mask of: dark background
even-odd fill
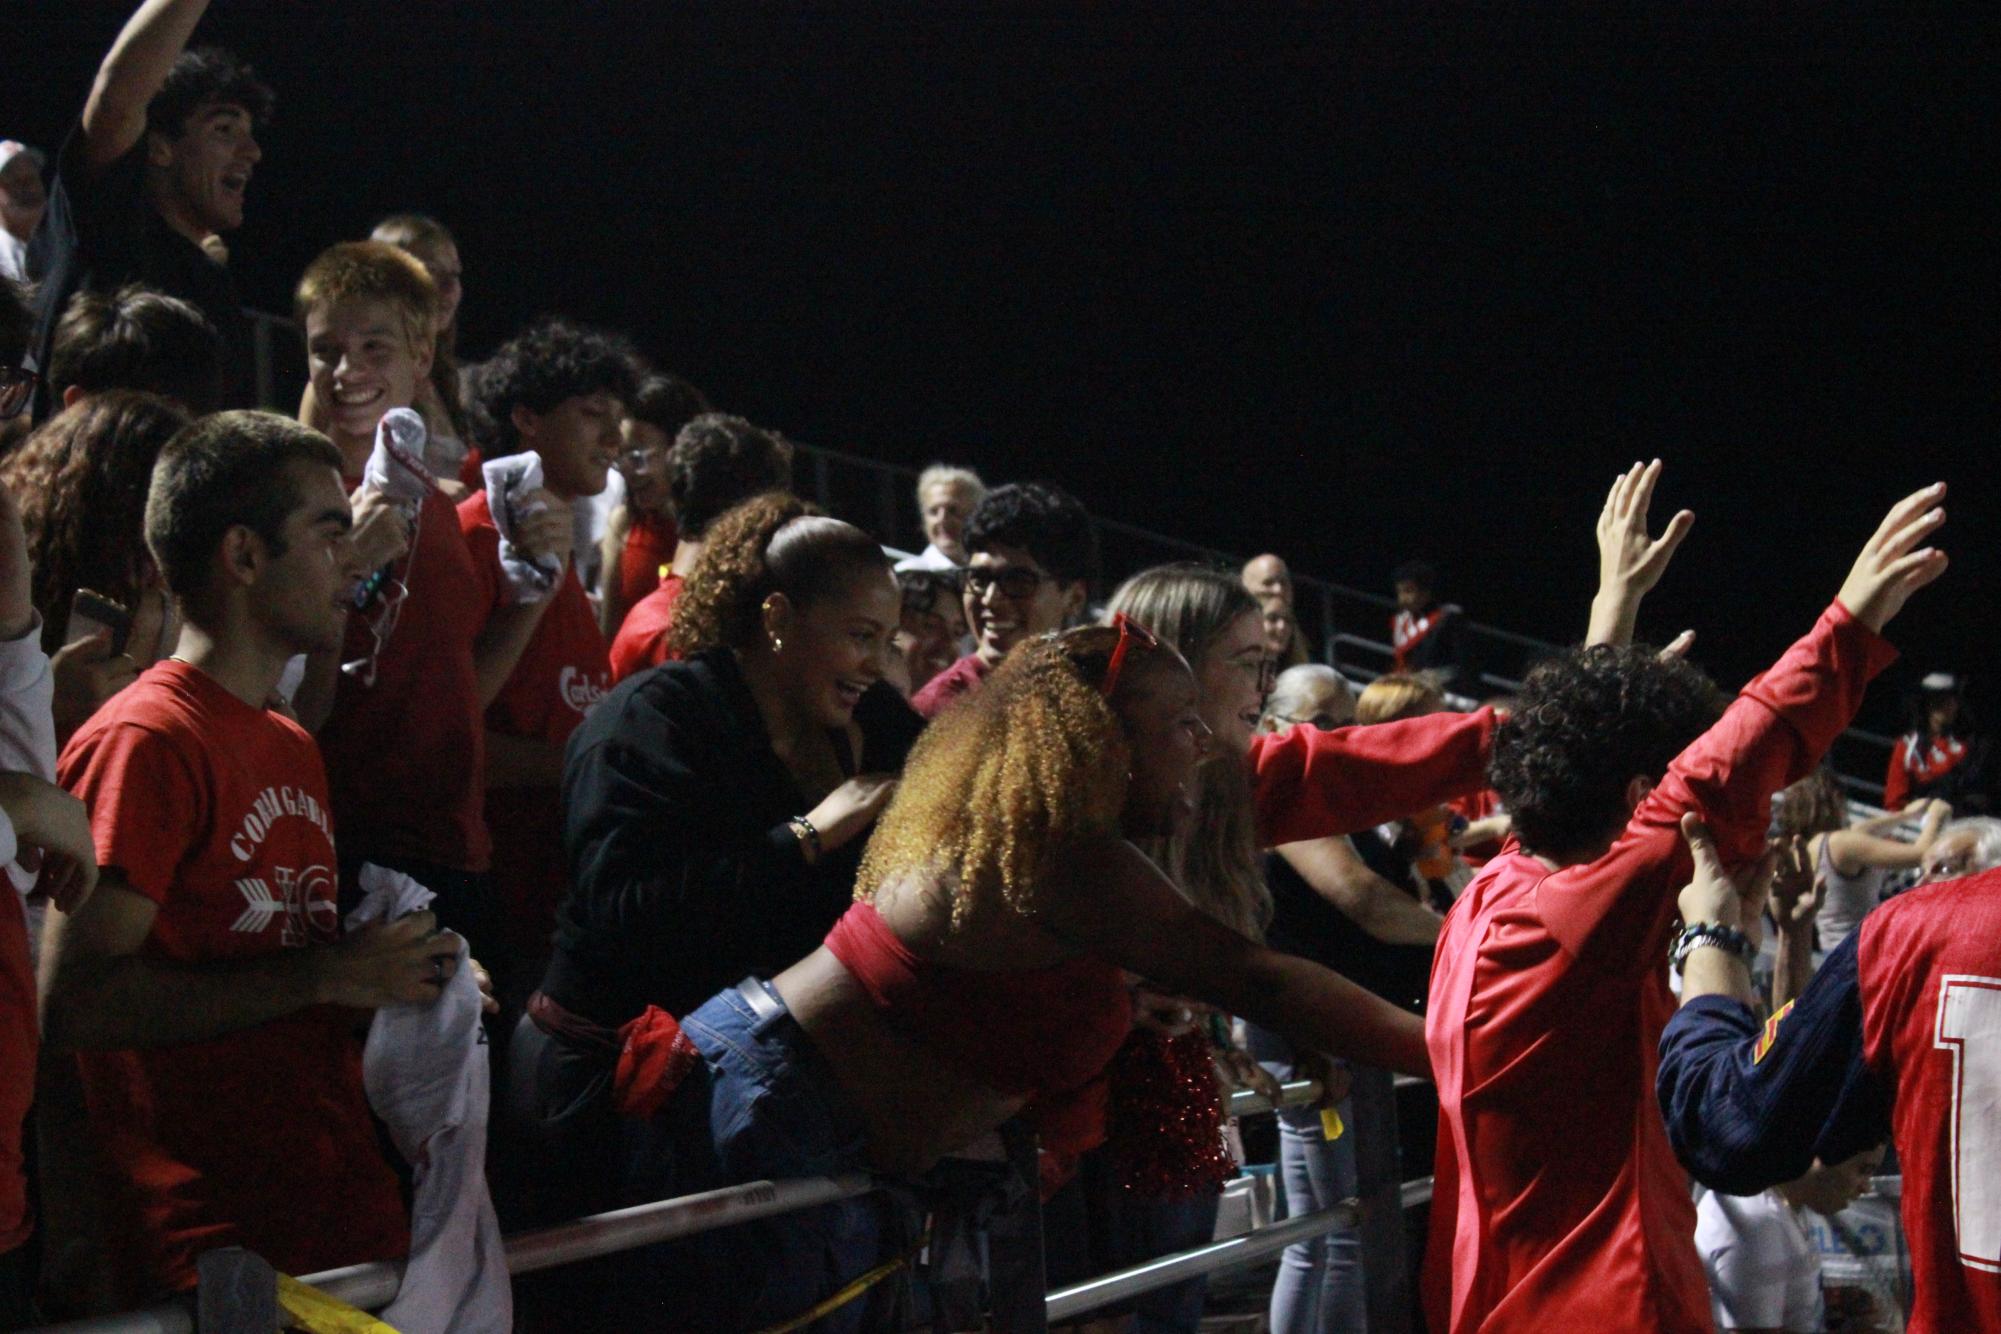
[[[465,347],[480,355],[530,315],[556,310],[622,327],[723,405],[806,440],[916,466],[937,457],[972,462],[992,481],[1048,475],[1105,514],[1235,551],[1277,547],[1302,571],[1378,589],[1401,557],[1426,554],[1446,565],[1451,595],[1479,617],[1554,640],[1578,636],[1595,573],[1589,528],[1615,470],[1658,453],[1670,464],[1659,509],[1695,508],[1699,524],[1641,626],[1654,639],[1695,625],[1706,665],[1734,685],[1807,626],[1890,499],[1937,477],[1953,482],[1952,574],[1898,625],[1900,687],[1928,667],[1983,671],[1995,605],[1997,105],[1996,30],[1983,12],[1666,5],[1663,12],[1368,5],[1329,15],[1261,5],[861,6],[218,2],[200,33],[253,59],[281,97],[234,260],[252,304],[285,310],[290,282],[318,249],[397,209],[434,211],[458,232],[466,266]],[[3,133],[55,147],[129,5],[1,1]],[[1872,700],[1872,722],[1893,724],[1895,689]]]

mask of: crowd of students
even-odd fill
[[[793,445],[646,361],[625,337],[560,318],[535,322],[475,366],[460,361],[461,255],[442,224],[406,213],[322,252],[296,284],[308,389],[291,412],[254,411],[250,338],[221,237],[240,224],[273,94],[234,56],[190,45],[204,0],[145,0],[122,30],[60,151],[0,146],[0,414],[10,426],[0,467],[0,850],[15,887],[0,915],[0,1328],[146,1302],[193,1286],[203,1252],[241,1244],[295,1275],[378,1258],[409,1260],[392,1318],[406,1329],[1018,1328],[1041,1317],[1001,1269],[1070,1282],[1208,1238],[1226,1179],[1224,1091],[1319,1079],[1325,1105],[1281,1113],[1280,1166],[1291,1209],[1322,1209],[1354,1192],[1346,1061],[1435,1079],[1440,1111],[1424,1298],[1433,1330],[1819,1328],[1826,1314],[1792,1210],[1840,1208],[1893,1142],[1918,1273],[1914,1330],[2001,1323],[2001,1226],[1987,1150],[2001,1115],[2001,878],[2001,826],[1949,804],[1980,766],[1952,679],[1927,678],[1924,713],[1893,759],[1894,817],[1855,827],[1821,760],[1893,653],[1881,635],[1908,597],[1944,573],[1942,485],[1898,501],[1810,632],[1731,701],[1683,655],[1634,643],[1638,613],[1694,521],[1649,522],[1659,462],[1615,478],[1596,524],[1599,582],[1582,645],[1535,666],[1514,698],[1467,712],[1466,621],[1421,562],[1398,569],[1393,672],[1361,691],[1307,654],[1285,561],[1153,567],[1103,591],[1092,516],[1062,487],[936,465],[917,481],[923,550],[908,558],[792,494]],[[513,1289],[497,1252],[499,1231],[750,1180],[873,1171],[885,1190],[653,1247]],[[1270,1313],[1281,1331],[1363,1329],[1359,1241],[1347,1228],[1287,1252]],[[1191,1279],[1096,1317],[1142,1330],[1194,1330],[1205,1292]],[[1044,1245],[1024,1261],[1004,1221],[1028,1202]],[[1768,921],[1770,991],[1750,983]]]

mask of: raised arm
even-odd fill
[[[1037,918],[1058,935],[1099,954],[1165,991],[1202,999],[1278,1033],[1299,1048],[1425,1077],[1431,1074],[1421,1020],[1318,964],[1264,947],[1220,924],[1188,903],[1161,871],[1128,842],[1105,839],[1081,847],[1064,863],[1065,886],[1047,896]]]
[[[1910,843],[1881,834],[1907,818],[1905,814],[1888,815],[1852,828],[1834,831],[1828,835],[1829,856],[1839,870],[1851,875],[1864,868],[1907,869],[1920,866],[1953,810],[1948,803],[1934,800],[1926,803],[1918,835]]]
[[[81,118],[86,167],[94,173],[110,165],[136,146],[145,132],[147,107],[164,83],[208,6],[209,0],[146,0],[126,23],[101,64]]]
[[[1640,602],[1657,583],[1695,520],[1693,513],[1684,509],[1676,514],[1658,540],[1648,534],[1649,507],[1663,465],[1658,458],[1645,466],[1637,463],[1613,482],[1595,528],[1600,557],[1599,587],[1592,604],[1585,643],[1624,646],[1632,641]]]
[[[1355,832],[1484,789],[1497,714],[1485,707],[1471,714],[1434,714],[1402,721],[1324,731],[1299,725],[1277,734],[1259,734],[1252,743],[1251,764],[1261,846],[1269,847]]]
[[[1603,858],[1554,872],[1536,891],[1545,920],[1572,954],[1594,945],[1620,957],[1653,947],[1673,916],[1673,888],[1686,881],[1691,863],[1680,832],[1681,815],[1693,810],[1708,824],[1726,863],[1754,860],[1763,850],[1772,793],[1810,772],[1855,714],[1867,685],[1896,655],[1879,633],[1913,591],[1938,576],[1945,564],[1942,552],[1916,546],[1943,522],[1942,485],[1916,492],[1893,508],[1859,556],[1839,594],[1810,632],[1791,647],[1775,666],[1746,686],[1721,719],[1675,759],[1662,781],[1640,802],[1623,833]],[[1653,905],[1647,912],[1621,911],[1637,895]]]

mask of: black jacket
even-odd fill
[[[750,973],[768,978],[812,951],[851,901],[863,837],[808,865],[787,821],[810,807],[773,749],[735,655],[719,649],[641,673],[616,686],[593,710],[569,741],[564,775],[565,839],[573,889],[559,909],[554,953],[543,989],[557,1004],[613,1028],[653,1004],[679,1017]],[[923,722],[890,687],[879,682],[864,695],[854,714],[864,739],[858,772],[899,772]]]

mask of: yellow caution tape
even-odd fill
[[[278,1304],[293,1328],[306,1331],[310,1334],[399,1334],[395,1329],[367,1312],[348,1305],[290,1276],[279,1274],[277,1278]]]
[[[1320,1116],[1324,1139],[1329,1142],[1337,1141],[1345,1132],[1345,1126],[1337,1110],[1331,1106],[1321,1110]]]

